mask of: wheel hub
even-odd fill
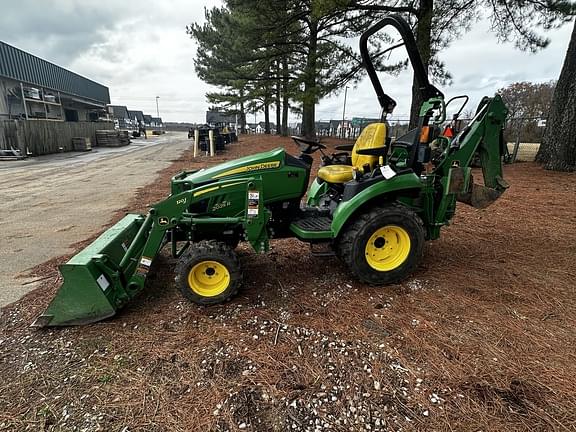
[[[386,240],[382,237],[377,237],[374,242],[374,246],[379,249],[383,247],[386,243]]]
[[[372,235],[366,244],[365,251],[366,260],[369,266],[378,271],[391,271],[403,264],[410,254],[411,246],[410,236],[404,228],[394,225],[388,225],[376,230]]]
[[[198,263],[191,268],[188,275],[188,282],[189,288],[197,294],[206,297],[213,297],[219,295],[225,291],[230,283],[230,276],[229,272],[225,266],[219,262],[215,261],[204,261],[199,263]]]

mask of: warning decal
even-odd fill
[[[260,196],[259,191],[255,191],[251,190],[253,191],[248,191],[248,202],[247,215],[250,216],[255,217],[253,216],[258,216],[259,212],[259,198]]]

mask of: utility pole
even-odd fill
[[[347,85],[345,88],[345,94],[343,108],[343,113],[341,131],[341,138],[344,138],[344,125],[346,108],[347,92],[347,91],[349,87]]]
[[[157,114],[157,118],[160,118],[159,112],[158,99],[161,97],[157,96],[156,97]]]

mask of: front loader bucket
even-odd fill
[[[137,235],[144,222],[144,217],[140,215],[129,214],[105,232],[91,244],[64,264],[59,267],[64,282],[43,314],[39,316],[32,325],[38,327],[89,324],[113,316],[119,307],[126,303],[133,295],[126,289],[126,279],[135,271],[137,264],[136,260],[128,260],[129,264],[122,268],[120,264],[130,248],[131,251],[142,250],[144,242],[137,239]]]

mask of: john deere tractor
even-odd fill
[[[382,285],[399,282],[414,272],[421,260],[425,241],[438,239],[441,229],[454,217],[457,200],[482,209],[498,198],[508,186],[502,176],[502,157],[505,147],[502,131],[507,111],[499,95],[483,99],[470,123],[453,137],[442,136],[440,127],[447,117],[444,95],[430,83],[408,24],[400,16],[388,16],[361,36],[359,49],[382,110],[381,122],[367,125],[353,146],[339,146],[337,154],[327,155],[326,147],[317,141],[293,137],[301,152],[296,158],[281,148],[198,170],[181,172],[172,178],[170,196],[150,208],[147,215],[129,214],[60,268],[64,283],[48,308],[35,322],[36,326],[81,324],[94,322],[111,316],[142,290],[154,259],[162,248],[169,245],[172,256],[178,259],[175,278],[178,288],[186,298],[200,305],[211,305],[231,299],[242,285],[242,274],[235,249],[239,242],[248,242],[257,253],[268,251],[271,239],[293,237],[310,244],[323,243],[338,256],[354,277],[369,284]],[[383,91],[368,51],[368,38],[386,26],[392,26],[401,35],[416,77],[423,102],[416,128],[396,140],[390,139],[386,119],[397,103]],[[484,183],[474,184],[469,163],[477,152],[480,156]],[[323,164],[307,192],[315,152],[321,152]]]

